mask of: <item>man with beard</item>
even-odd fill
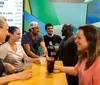
[[[63,61],[64,66],[74,66],[77,62],[78,58],[77,51],[77,47],[74,41],[73,28],[74,27],[70,24],[64,24],[62,28],[62,36],[65,36],[60,45],[59,50],[57,54],[57,57],[59,57],[59,59]],[[77,78],[66,74],[68,82],[68,85],[78,85],[78,83]]]
[[[30,23],[29,28],[29,32],[24,33],[22,37],[21,43],[24,49],[28,56],[36,58],[40,57],[39,50],[38,51],[39,47],[40,45],[42,49],[44,54],[47,56],[47,50],[45,45],[43,36],[39,35],[39,31],[40,27],[39,29],[39,23],[38,22],[34,22],[34,21]]]

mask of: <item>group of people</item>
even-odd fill
[[[36,59],[35,59],[28,57],[24,51],[19,44],[15,43],[18,41],[19,41],[20,37],[20,33],[21,35],[20,30],[19,28],[15,26],[10,26],[8,30],[9,34],[6,38],[5,43],[1,45],[0,52],[0,57],[7,66],[6,68],[6,72],[11,73],[20,72],[24,70],[24,61],[32,62],[36,62]]]
[[[53,49],[53,46],[54,48],[56,44],[59,45],[59,48],[56,52],[56,56],[55,59],[57,60],[61,60],[63,61],[63,65],[66,66],[74,66],[76,63],[78,59],[77,50],[77,49],[76,45],[74,41],[73,26],[70,24],[64,24],[62,27],[62,31],[61,29],[62,35],[62,36],[66,36],[62,39],[59,35],[54,34],[53,29],[53,25],[49,23],[48,22],[45,26],[45,30],[47,31],[47,35],[44,36],[44,40],[48,51],[48,55],[51,56],[50,52],[51,54],[51,52],[56,50]],[[66,78],[68,82],[68,85],[78,85],[78,78],[76,77],[74,77],[70,75],[66,74]]]
[[[13,68],[13,67],[11,67],[10,63],[9,65],[6,63],[2,61],[2,59],[0,58],[0,85],[2,85],[15,80],[19,80],[19,79],[27,79],[32,77],[32,71],[31,70],[27,70],[27,71],[19,72],[19,73],[15,73],[16,74],[8,75],[8,76],[4,76],[3,78],[2,75],[4,73],[5,70],[5,68],[9,68],[10,65],[10,67]],[[6,21],[3,17],[0,17],[0,45],[1,45],[0,48],[1,49],[1,47],[2,45],[1,44],[4,43],[7,35],[9,35],[9,33],[8,33],[8,25]],[[5,57],[5,56],[0,56],[0,57]],[[15,71],[14,69],[13,71]],[[6,50],[7,48],[5,49]],[[0,53],[1,54],[1,52]],[[9,46],[10,47],[10,46]],[[0,50],[1,51],[1,50]]]
[[[55,65],[54,69],[56,69],[66,73],[67,78],[68,82],[68,85],[99,85],[100,83],[100,75],[99,71],[100,67],[99,68],[100,58],[100,36],[98,31],[96,27],[92,25],[88,24],[84,25],[79,27],[76,35],[73,34],[73,26],[70,24],[63,24],[61,32],[62,32],[62,36],[66,36],[62,39],[59,35],[54,34],[53,30],[53,26],[50,22],[45,25],[45,29],[47,33],[47,35],[41,36],[39,33],[39,28],[40,30],[39,23],[37,22],[31,22],[29,26],[28,32],[26,32],[22,35],[21,44],[22,45],[20,45],[15,42],[19,41],[21,33],[20,34],[20,30],[18,27],[14,26],[9,27],[6,21],[3,17],[0,17],[0,43],[2,44],[0,47],[0,76],[4,73],[5,69],[7,69],[7,72],[11,73],[15,73],[8,76],[3,77],[0,77],[0,82],[0,84],[4,84],[9,82],[12,81],[20,79],[27,79],[31,77],[32,77],[32,71],[30,70],[26,71],[22,71],[24,70],[24,62],[26,61],[35,63],[39,63],[39,58],[44,56],[47,58],[51,56],[51,51],[55,51],[54,48],[56,44],[59,44],[59,50],[56,51],[56,60],[62,60],[64,66],[57,66]],[[43,55],[40,55],[39,50],[39,46],[41,46]]]
[[[70,75],[77,76],[78,76],[78,85],[100,85],[100,71],[99,73],[100,68],[99,63],[100,65],[100,34],[95,26],[88,24],[81,26],[78,28],[78,32],[77,33],[74,37],[76,45],[77,45],[78,55],[78,61],[76,65],[74,66],[55,66],[55,69],[59,70],[66,73]]]

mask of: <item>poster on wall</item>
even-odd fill
[[[21,32],[22,35],[23,21],[23,0],[0,0],[0,16],[4,16],[7,20],[9,26],[16,26],[20,28]]]
[[[92,2],[88,3],[87,9],[87,13],[86,22],[88,24],[93,24],[100,23],[100,0],[93,0]],[[97,27],[100,27],[100,24],[98,24]]]

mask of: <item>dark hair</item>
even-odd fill
[[[52,27],[54,26],[50,23],[48,23],[45,25],[45,29],[46,31],[48,26],[52,26]]]
[[[84,35],[89,44],[88,51],[89,49],[88,55],[86,52],[82,52],[80,57],[79,62],[81,63],[83,59],[87,57],[87,59],[88,59],[86,64],[85,69],[88,69],[90,67],[100,54],[100,53],[97,53],[97,49],[98,51],[97,47],[97,43],[99,39],[100,39],[98,35],[99,35],[99,33],[97,29],[94,25],[87,24],[83,26],[81,26],[77,29],[79,30],[83,30]],[[99,44],[98,43],[98,45],[99,45]]]
[[[62,35],[68,37],[73,35],[73,26],[70,24],[64,24],[62,28]]]
[[[15,34],[13,33],[17,30],[15,29],[20,29],[18,27],[14,26],[9,26],[8,32],[12,34]],[[5,41],[7,42],[8,41],[10,36],[7,36]]]

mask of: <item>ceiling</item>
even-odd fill
[[[60,2],[73,3],[84,3],[85,0],[51,0],[49,1],[56,2]]]

